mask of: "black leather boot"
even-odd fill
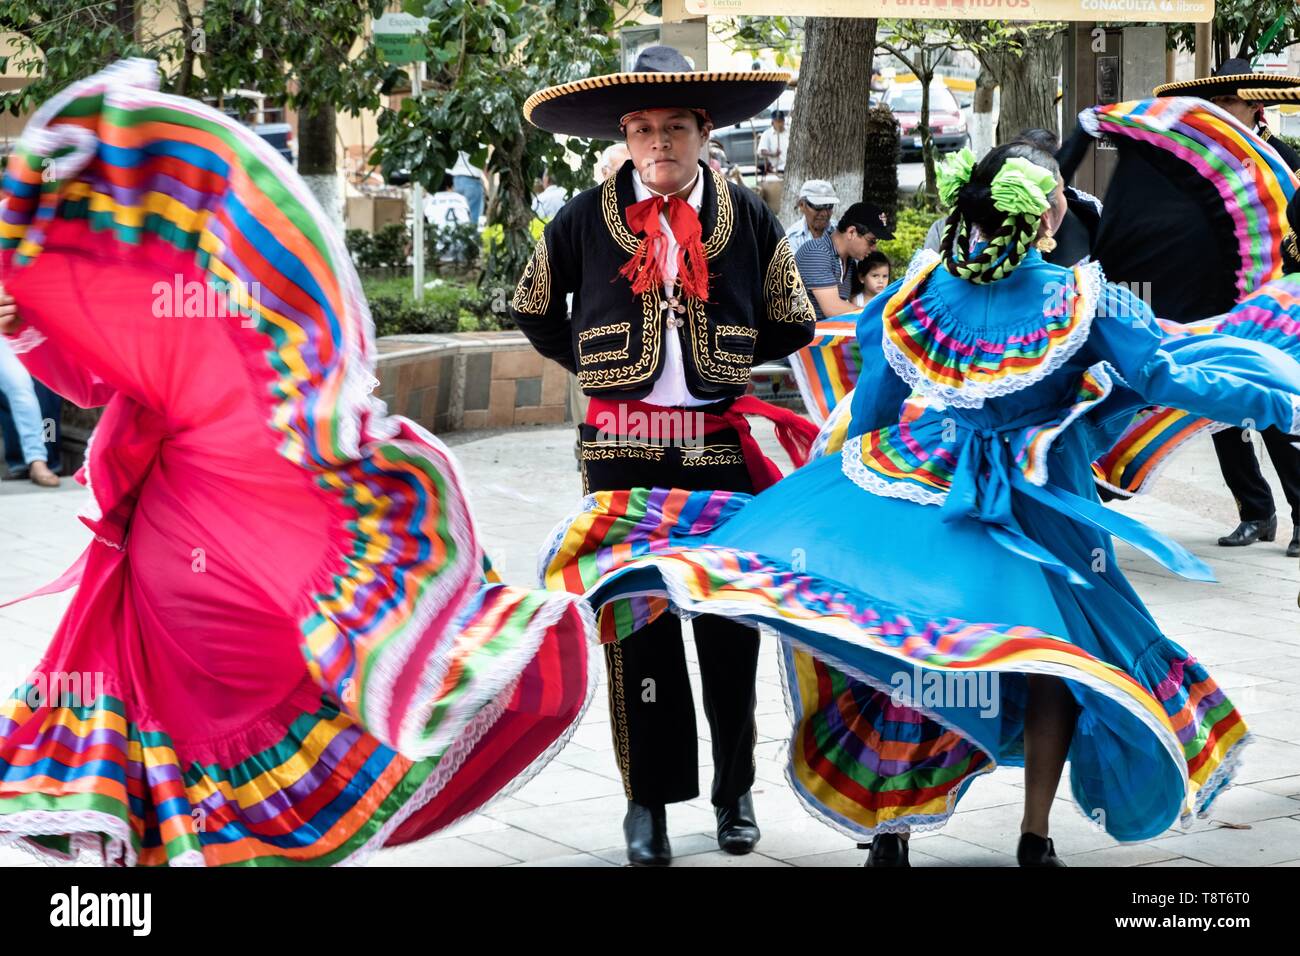
[[[1269,542],[1275,540],[1277,527],[1277,519],[1275,515],[1266,520],[1252,521],[1242,521],[1239,525],[1231,534],[1218,539],[1218,545],[1226,547],[1236,547],[1249,545],[1258,541]]]
[[[671,862],[672,854],[666,826],[666,811],[664,805],[646,806],[629,800],[627,813],[623,825],[627,847],[628,860],[631,864],[641,866],[666,866]]]
[[[729,854],[742,855],[750,853],[758,843],[761,835],[756,822],[751,793],[747,792],[732,804],[727,806],[715,806],[718,842],[721,849]]]
[[[888,833],[875,836],[869,846],[869,852],[866,867],[910,867],[908,852],[908,844],[899,834]]]
[[[1066,867],[1065,863],[1055,854],[1053,841],[1049,838],[1044,838],[1032,833],[1023,833],[1020,838],[1017,853],[1017,860],[1020,867]]]
[[[1296,524],[1293,529],[1293,536],[1288,546],[1286,553],[1287,557],[1300,557],[1300,524]]]

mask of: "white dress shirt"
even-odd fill
[[[686,383],[679,331],[668,324],[669,310],[663,310],[658,320],[662,323],[665,346],[664,363],[659,377],[650,393],[642,400],[646,403],[666,407],[691,407],[709,404],[717,399],[698,399],[690,393]],[[669,240],[663,265],[665,300],[673,294],[678,271],[677,260],[678,244],[666,218],[667,206],[660,214],[661,229]],[[701,167],[693,189],[686,200],[698,214],[702,204],[705,171]],[[644,185],[638,171],[633,171],[633,184],[637,201],[643,201],[657,194]]]

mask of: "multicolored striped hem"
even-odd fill
[[[1245,723],[1200,664],[1170,648],[1151,686],[1060,638],[1031,627],[932,619],[904,611],[832,582],[800,573],[755,554],[714,547],[641,547],[641,557],[620,550],[623,532],[634,528],[641,539],[659,532],[681,541],[721,522],[699,519],[735,505],[733,500],[712,501],[714,493],[651,492],[591,495],[586,512],[560,527],[547,564],[551,583],[585,591],[601,613],[610,613],[630,597],[661,596],[679,615],[720,614],[776,633],[782,641],[792,722],[789,779],[805,805],[830,826],[858,838],[881,832],[941,826],[971,779],[996,767],[998,756],[954,721],[866,672],[865,663],[961,674],[1052,675],[1118,705],[1135,723],[1122,731],[1145,745],[1148,760],[1160,760],[1181,782],[1182,797],[1167,808],[1167,819],[1143,822],[1148,832],[1203,811],[1229,782],[1239,748],[1245,741]],[[1147,839],[1152,834],[1112,831],[1120,841]],[[612,626],[605,639],[622,639],[629,631]],[[605,568],[602,574],[581,573],[583,564]],[[1113,793],[1107,799],[1123,802],[1125,794]]]

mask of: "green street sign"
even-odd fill
[[[420,37],[407,35],[384,35],[376,34],[374,38],[375,44],[384,60],[395,65],[405,65],[417,62],[423,58],[426,51]]]
[[[404,13],[389,13],[372,21],[372,33],[375,45],[384,59],[395,65],[405,65],[417,62],[424,58],[425,52],[422,37],[429,25],[429,19]]]

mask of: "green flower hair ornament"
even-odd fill
[[[977,160],[975,154],[968,147],[948,156],[937,171],[937,183],[940,201],[949,208],[955,204],[958,193],[962,187],[968,183]]]
[[[1049,198],[1057,184],[1055,174],[1023,157],[1011,157],[1006,160],[993,178],[990,188],[995,208],[1010,215],[1027,215],[1037,217],[1049,209],[1051,204]]]

